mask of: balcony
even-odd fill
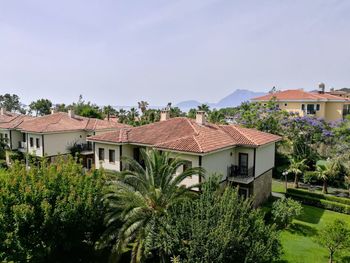
[[[254,180],[254,167],[251,167],[249,168],[236,165],[233,165],[228,167],[228,171],[227,173],[229,182],[230,181],[248,184]]]
[[[93,147],[91,142],[89,142],[87,143],[78,144],[77,146],[78,150],[80,153],[80,154],[84,155],[88,155],[93,154]]]
[[[18,150],[22,152],[26,152],[27,147],[27,143],[23,141],[19,141],[18,144]]]

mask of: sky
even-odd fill
[[[0,0],[0,93],[16,93],[25,104],[40,98],[47,98],[56,103],[70,103],[77,100],[80,93],[87,100],[103,105],[135,105],[137,101],[146,100],[152,105],[165,105],[169,102],[176,103],[185,100],[194,99],[204,102],[215,102],[237,89],[248,89],[254,91],[269,91],[274,85],[279,89],[290,89],[303,88],[307,90],[316,89],[319,82],[324,82],[327,87],[341,88],[350,86],[350,1],[330,0],[283,0],[255,1],[215,0],[24,0]]]

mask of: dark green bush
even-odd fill
[[[349,214],[350,214],[350,205],[344,204],[345,203],[336,202],[325,199],[315,197],[308,195],[308,193],[304,191],[299,191],[295,189],[288,189],[286,196],[287,194],[287,196],[302,202],[304,204],[310,205],[330,210],[342,213]],[[310,193],[313,194],[315,193]],[[314,194],[317,195],[319,194]]]
[[[350,198],[337,197],[337,196],[330,195],[319,193],[311,192],[307,190],[306,190],[290,188],[286,191],[289,193],[294,193],[302,195],[307,195],[307,196],[319,199],[323,199],[334,202],[350,205]]]

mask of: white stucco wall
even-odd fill
[[[45,134],[44,137],[44,145],[45,155],[50,156],[58,155],[59,154],[65,154],[69,153],[69,147],[73,145],[75,143],[86,143],[86,132],[81,131],[79,132],[71,132],[59,133]]]
[[[95,166],[97,169],[103,167],[103,168],[108,170],[119,171],[120,167],[120,150],[119,145],[107,144],[99,143],[95,143]],[[114,150],[115,152],[115,162],[110,164],[109,160],[109,150]],[[105,149],[104,150],[104,158],[103,160],[99,160],[99,155],[98,157],[99,152],[99,148]]]
[[[42,151],[43,147],[42,140],[42,136],[41,134],[37,134],[27,133],[26,139],[27,138],[26,144],[28,148],[28,153],[36,156],[43,157]],[[33,145],[31,148],[30,143],[30,138],[33,138]],[[36,147],[36,139],[39,139],[39,147]]]
[[[275,163],[275,143],[274,143],[259,147],[256,150],[256,162],[255,173],[255,177],[257,177],[260,175],[273,168]]]
[[[232,149],[228,149],[223,151],[217,152],[203,156],[202,159],[202,166],[206,171],[206,175],[209,176],[215,173],[222,176],[221,180],[222,180],[226,179],[228,167],[234,164],[235,164],[235,150],[233,147]]]

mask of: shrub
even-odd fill
[[[287,228],[294,218],[300,215],[302,211],[302,207],[300,203],[290,198],[286,198],[284,197],[274,202],[272,206],[272,215],[273,221],[281,228]]]
[[[59,158],[56,163],[48,164],[45,160],[40,162],[40,167],[33,166],[28,170],[23,163],[15,162],[8,170],[0,172],[0,261],[29,262],[94,262],[98,253],[94,249],[94,244],[103,230],[103,209],[100,199],[103,183],[103,175],[101,171],[84,172],[82,166],[78,164],[71,158],[63,160]]]
[[[350,205],[345,204],[315,197],[305,194],[305,191],[296,192],[295,189],[288,189],[287,193],[286,195],[300,201],[304,204],[310,205],[330,210],[342,213],[349,214],[350,214]],[[314,194],[317,195],[319,194]]]

